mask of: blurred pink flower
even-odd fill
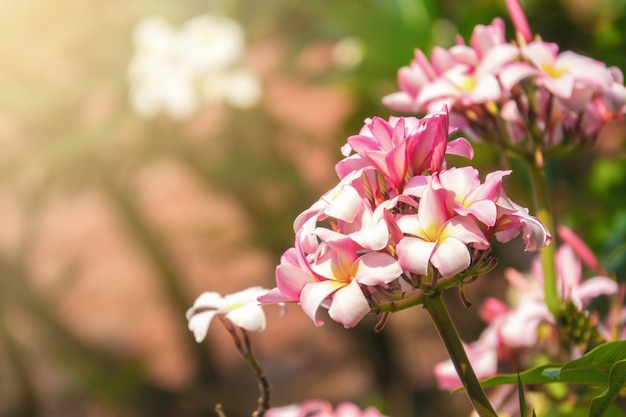
[[[496,101],[507,92],[502,91],[497,78],[498,71],[504,66],[512,62],[519,57],[519,48],[507,43],[504,37],[504,22],[496,17],[490,26],[478,25],[473,31],[469,46],[465,45],[460,37],[458,44],[447,50],[440,47],[433,48],[430,62],[420,49],[415,51],[415,57],[408,66],[401,68],[398,72],[398,83],[401,91],[383,97],[383,104],[394,110],[411,113],[433,111],[446,104],[451,110],[458,104],[465,106],[475,103],[484,103],[490,101]]]
[[[506,0],[505,2],[509,14],[516,30],[516,31],[522,39],[524,41],[529,43],[532,39],[532,34],[529,26],[524,12],[518,0]]]
[[[504,22],[496,17],[489,26],[479,25],[475,27],[468,45],[459,37],[456,45],[449,48],[434,47],[429,60],[419,49],[409,65],[399,69],[397,78],[399,90],[384,97],[383,104],[394,110],[409,113],[423,113],[447,107],[454,125],[472,139],[506,143],[526,153],[533,141],[541,141],[546,149],[563,145],[587,145],[593,141],[601,127],[610,120],[623,118],[626,111],[626,89],[621,70],[585,56],[569,51],[560,52],[557,44],[532,39],[532,35],[518,1],[510,0],[507,5],[518,34],[518,44],[506,42]]]
[[[484,378],[495,375],[498,371],[498,363],[510,363],[518,367],[520,359],[524,357],[523,351],[532,351],[539,342],[538,330],[540,325],[547,324],[554,328],[557,324],[554,317],[545,304],[543,288],[543,275],[540,262],[536,261],[533,265],[533,279],[529,279],[516,270],[506,269],[505,275],[515,291],[517,301],[514,308],[510,308],[499,300],[488,298],[480,310],[481,317],[488,325],[481,334],[478,340],[466,346],[467,355],[479,378]],[[591,300],[600,295],[615,295],[618,290],[618,284],[613,280],[604,276],[596,276],[583,281],[581,264],[571,247],[562,244],[557,251],[556,258],[557,282],[560,300],[571,302],[578,311],[584,311]],[[461,383],[450,361],[445,361],[435,366],[435,375],[441,389],[452,389],[460,387]],[[572,351],[571,356],[580,356],[580,352]],[[606,336],[610,333],[600,328],[601,333]]]
[[[349,402],[344,402],[340,403],[334,408],[329,402],[320,400],[308,400],[303,403],[271,408],[265,414],[266,417],[384,417],[376,407],[369,407],[363,410],[353,403]]]

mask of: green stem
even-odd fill
[[[472,368],[453,322],[446,308],[440,293],[428,298],[424,302],[424,307],[429,313],[435,325],[449,355],[462,382],[466,393],[474,409],[480,417],[497,417],[497,414],[490,403]]]
[[[535,214],[553,236],[555,228],[547,186],[545,167],[541,150],[537,148],[532,159],[528,161],[535,209]],[[540,249],[541,260],[542,264],[544,284],[545,302],[550,312],[556,317],[559,311],[559,300],[556,281],[555,250],[555,244],[548,244]]]

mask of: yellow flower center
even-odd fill
[[[555,66],[550,63],[544,63],[541,65],[541,69],[548,75],[552,78],[557,79],[561,77],[566,71],[567,70],[566,68],[558,67]]]
[[[463,77],[459,85],[460,88],[465,91],[472,91],[475,89],[477,82],[476,84],[476,80],[474,77],[466,76],[468,77]]]

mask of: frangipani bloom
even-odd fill
[[[196,341],[200,342],[204,340],[211,322],[216,315],[221,314],[234,325],[250,331],[261,331],[265,329],[266,323],[265,315],[261,306],[257,299],[259,297],[266,294],[269,290],[256,286],[229,295],[223,296],[216,292],[204,292],[196,299],[193,305],[186,313],[189,328],[194,334]]]
[[[351,136],[342,150],[345,157],[336,167],[340,182],[294,221],[295,245],[286,251],[276,269],[277,287],[259,299],[263,303],[298,302],[306,315],[319,325],[323,322],[316,317],[320,306],[327,308],[331,318],[347,327],[355,326],[367,313],[379,310],[378,301],[394,303],[404,297],[420,295],[420,281],[428,280],[436,286],[437,279],[451,279],[460,274],[479,275],[493,263],[489,255],[490,237],[506,242],[522,232],[528,249],[537,248],[549,243],[549,234],[540,222],[506,196],[502,188],[502,179],[509,171],[498,171],[487,175],[484,183],[480,181],[478,171],[470,167],[447,169],[445,154],[454,154],[471,157],[473,150],[465,139],[448,142],[449,127],[446,109],[420,118],[367,119],[359,135]]]
[[[433,48],[430,62],[421,50],[415,50],[415,57],[409,66],[401,68],[398,72],[398,81],[401,91],[390,94],[383,98],[383,103],[394,110],[412,113],[420,113],[435,110],[445,104],[452,110],[459,104],[465,106],[475,103],[482,103],[498,100],[503,94],[496,75],[503,66],[515,60],[519,55],[519,49],[507,43],[504,37],[504,21],[496,17],[490,26],[479,25],[475,28],[468,47],[460,37],[459,42],[448,50],[440,47]]]
[[[340,403],[334,408],[329,402],[320,400],[309,400],[302,403],[279,407],[275,407],[268,410],[265,414],[266,417],[384,417],[376,407],[369,407],[363,410],[353,403],[349,402],[344,402]]]
[[[406,236],[397,246],[398,259],[403,268],[415,274],[426,275],[431,264],[446,278],[453,276],[468,268],[471,262],[471,256],[467,244],[482,249],[488,248],[489,244],[473,218],[455,215],[450,215],[447,201],[452,195],[444,189],[434,189],[431,183],[424,191],[421,197],[417,213],[400,217],[397,222],[398,226]]]
[[[336,165],[337,174],[342,178],[359,169],[375,168],[397,189],[401,189],[409,178],[427,172],[435,172],[445,167],[445,154],[462,156],[469,159],[473,158],[473,149],[466,139],[461,138],[448,142],[448,137],[452,131],[448,122],[448,114],[445,110],[432,113],[421,119],[413,117],[391,117],[388,122],[380,118],[367,119],[359,134],[348,138],[348,143],[342,147],[342,154],[347,157]]]
[[[513,145],[526,152],[532,149],[532,144],[541,140],[545,149],[573,144],[586,145],[592,142],[603,125],[613,119],[622,119],[626,111],[626,89],[621,70],[585,56],[569,51],[560,52],[557,44],[531,39],[531,33],[518,1],[512,0],[506,2],[518,32],[519,45],[507,42],[504,37],[504,22],[496,18],[489,26],[477,25],[467,46],[460,37],[457,44],[448,49],[434,47],[429,60],[422,51],[416,50],[412,62],[398,71],[398,84],[400,91],[392,93],[383,98],[383,103],[391,109],[408,113],[424,113],[447,105],[456,126],[472,139],[502,142]]]
[[[359,255],[360,247],[350,238],[320,227],[315,232],[321,242],[315,253],[308,256],[304,255],[301,247],[288,250],[283,256],[276,272],[277,287],[279,294],[275,291],[261,298],[261,302],[292,302],[299,301],[304,312],[318,325],[324,323],[316,318],[316,313],[321,304],[329,308],[329,314],[332,319],[343,324],[346,328],[355,326],[371,309],[360,285],[371,286],[388,283],[398,278],[402,271],[396,259],[388,254],[374,251]]]

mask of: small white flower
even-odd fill
[[[265,329],[266,323],[265,315],[262,308],[257,300],[258,297],[266,294],[270,290],[257,286],[255,286],[229,295],[223,296],[216,292],[205,292],[198,297],[191,308],[186,313],[186,317],[188,321],[188,327],[194,334],[196,341],[200,342],[204,340],[211,322],[215,315],[221,314],[234,325],[250,331],[261,331]]]
[[[162,112],[174,119],[180,120],[188,118],[204,103],[214,104],[225,103],[233,107],[248,108],[257,104],[261,96],[261,87],[258,78],[244,65],[245,49],[245,31],[238,22],[223,16],[200,15],[189,20],[179,28],[175,28],[162,18],[157,16],[148,17],[138,23],[133,36],[135,51],[130,62],[127,75],[130,86],[130,102],[135,112],[144,117],[156,117]]]

